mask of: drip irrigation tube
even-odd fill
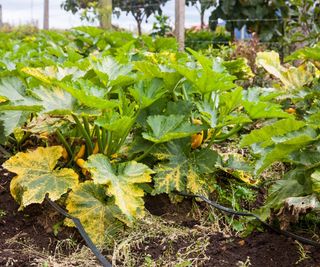
[[[235,215],[240,216],[253,217],[260,222],[265,226],[273,231],[288,237],[290,237],[304,244],[311,245],[316,247],[320,247],[320,243],[317,242],[312,240],[295,234],[288,231],[279,229],[269,224],[264,221],[258,216],[252,213],[246,212],[236,211],[230,208],[221,205],[201,195],[184,193],[180,192],[175,192],[175,194],[180,195],[185,197],[198,198],[202,199],[203,201],[212,206],[224,212]]]
[[[215,208],[232,215],[249,217],[253,217],[260,222],[265,226],[270,229],[277,233],[285,236],[290,237],[304,244],[311,245],[316,247],[320,247],[320,243],[304,237],[295,234],[285,230],[278,229],[262,220],[260,217],[252,213],[246,212],[236,211],[230,208],[221,205],[201,195],[184,193],[180,192],[174,192],[175,194],[180,195],[186,197],[195,198],[199,198],[208,204]],[[84,229],[79,219],[70,215],[58,205],[54,202],[46,195],[46,199],[51,206],[57,211],[64,216],[72,220],[76,226],[83,239],[99,261],[103,267],[112,267],[111,263],[106,260],[106,259],[97,248],[88,235]]]
[[[103,267],[112,267],[111,263],[106,260],[106,259],[97,248],[88,235],[84,229],[79,219],[70,215],[58,205],[54,202],[46,195],[46,199],[51,206],[57,211],[64,216],[72,220],[76,226],[80,234],[85,241],[87,245],[91,250],[99,261]]]

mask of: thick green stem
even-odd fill
[[[70,146],[60,131],[60,130],[57,129],[56,132],[58,138],[65,148],[67,152],[70,159],[73,158],[73,154],[72,150]]]
[[[90,134],[90,128],[89,123],[87,117],[83,116],[85,117],[82,118],[84,127],[88,134],[89,136]]]
[[[236,126],[229,132],[230,133],[225,134],[218,138],[216,138],[216,133],[219,132],[215,130],[214,134],[212,136],[210,141],[208,145],[208,147],[210,147],[215,143],[220,143],[224,141],[228,138],[235,134],[236,133],[240,130],[242,129],[243,125],[241,124]]]
[[[78,118],[76,117],[78,116],[73,115],[72,116],[76,123],[78,128],[80,131],[83,137],[85,138],[87,147],[88,155],[91,155],[93,151],[93,144],[88,132],[85,129]]]
[[[107,142],[105,147],[104,154],[110,155],[109,152],[110,152],[112,148],[111,149],[112,143],[112,132],[108,131],[107,134]]]
[[[104,150],[103,144],[101,138],[100,131],[100,127],[97,125],[95,125],[95,130],[98,144],[99,148],[99,152],[102,153],[103,153],[103,148]]]
[[[189,99],[188,95],[184,86],[182,84],[182,91],[184,98],[184,100],[188,101]]]
[[[107,141],[107,132],[105,128],[101,128],[101,136],[102,148],[101,153],[104,153],[105,147],[106,149]]]
[[[243,125],[241,124],[236,126],[230,131],[230,132],[226,134],[221,136],[222,137],[217,138],[217,141],[223,141],[230,137],[236,133],[240,130],[242,129]]]
[[[149,154],[155,146],[157,144],[155,143],[149,147],[143,154],[136,158],[135,157],[135,161],[139,162],[140,161],[146,157],[148,154],[149,156]]]

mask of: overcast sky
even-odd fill
[[[39,27],[42,27],[43,23],[43,4],[44,0],[0,0],[0,4],[2,5],[3,17],[3,22],[7,22],[15,25],[27,23],[32,21],[37,22]],[[87,22],[81,21],[79,16],[63,10],[60,6],[63,0],[49,0],[50,4],[50,28],[69,28],[82,25],[91,25]],[[136,24],[132,16],[123,14],[118,18],[113,15],[113,24],[114,24],[132,31],[136,30]],[[195,7],[186,7],[186,26],[188,27],[199,24],[200,21],[198,12]],[[171,25],[174,21],[174,0],[170,0],[163,9],[164,14],[170,17]],[[152,17],[148,22],[143,24],[143,28],[146,32],[151,29],[154,21]],[[207,12],[206,19],[208,19],[209,12]]]

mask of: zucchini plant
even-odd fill
[[[18,142],[32,135],[42,139],[46,145],[26,152],[19,152],[4,163],[4,167],[16,174],[11,183],[11,193],[22,209],[33,203],[41,203],[47,193],[52,200],[64,203],[70,214],[80,219],[86,230],[96,243],[103,243],[105,236],[133,223],[144,215],[144,194],[171,194],[176,191],[207,195],[213,192],[217,170],[224,170],[250,184],[244,174],[252,169],[249,163],[241,165],[235,158],[226,159],[213,149],[214,144],[237,138],[240,132],[248,132],[255,123],[271,120],[275,123],[253,131],[242,139],[241,146],[255,145],[255,154],[265,151],[254,170],[258,174],[276,160],[282,160],[290,154],[317,142],[317,128],[311,123],[296,119],[295,115],[284,111],[284,104],[278,100],[288,92],[269,88],[243,88],[238,84],[239,80],[250,77],[252,73],[244,60],[225,61],[219,58],[205,56],[192,50],[187,53],[179,53],[171,42],[165,51],[160,50],[164,40],[136,39],[124,34],[116,33],[108,35],[94,28],[78,28],[69,34],[42,33],[37,37],[38,47],[24,40],[0,51],[2,58],[0,63],[3,71],[0,75],[0,111],[1,143]],[[131,40],[127,45],[122,45],[124,40]],[[283,153],[274,158],[275,151]],[[310,177],[318,177],[313,171]],[[285,126],[281,131],[277,125]],[[66,225],[73,225],[67,219]]]

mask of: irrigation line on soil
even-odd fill
[[[112,266],[101,253],[97,248],[88,235],[84,229],[79,219],[70,215],[58,205],[49,198],[47,193],[45,197],[48,202],[53,208],[64,216],[72,220],[76,226],[76,227],[88,246],[102,265],[104,267],[112,267]]]
[[[303,237],[290,232],[276,228],[262,220],[260,217],[252,213],[246,212],[236,211],[230,208],[221,205],[213,201],[212,201],[205,197],[201,195],[192,194],[177,192],[175,192],[175,194],[187,197],[195,198],[199,198],[201,199],[210,205],[218,209],[227,213],[239,216],[253,217],[260,222],[265,226],[270,229],[279,234],[286,235],[284,236],[290,237],[305,244],[311,245],[316,247],[320,247],[320,243],[317,242],[310,239],[306,238]]]
[[[253,217],[263,224],[263,225],[277,233],[285,236],[290,237],[305,244],[311,245],[316,247],[320,247],[320,243],[316,242],[312,240],[295,234],[287,231],[276,228],[262,220],[260,217],[252,213],[246,212],[236,211],[230,208],[221,205],[201,195],[184,193],[180,192],[175,192],[175,194],[187,197],[195,198],[199,198],[208,204],[224,212],[238,216]],[[88,246],[102,265],[104,267],[112,267],[112,266],[101,253],[94,244],[84,229],[79,219],[70,215],[58,205],[54,202],[46,195],[46,199],[51,206],[60,213],[64,216],[72,220],[76,226],[79,232],[85,241]]]

